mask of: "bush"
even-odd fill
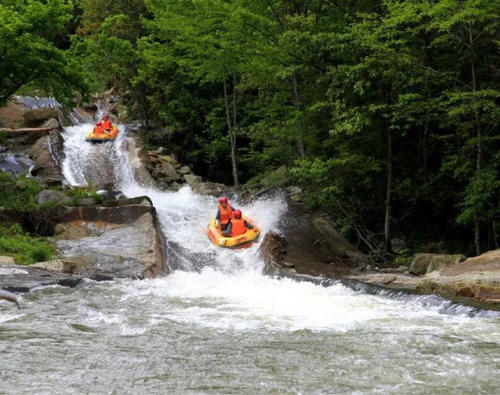
[[[50,260],[56,251],[56,248],[44,239],[40,238],[32,237],[24,233],[19,225],[14,225],[8,228],[0,225],[0,255],[5,255],[12,256],[17,264],[27,265],[42,261]]]

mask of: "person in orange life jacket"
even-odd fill
[[[228,201],[227,197],[221,197],[219,200],[218,210],[216,216],[216,226],[221,228],[222,232],[226,229],[229,223],[229,221],[233,218],[233,214],[234,210]]]
[[[109,115],[105,113],[101,121],[102,125],[102,126],[104,130],[105,131],[109,133],[110,132],[112,128],[112,124],[110,120],[109,119]]]
[[[99,135],[103,133],[103,129],[102,124],[101,122],[98,122],[94,128],[93,131],[94,134]]]
[[[239,209],[235,209],[233,213],[234,213],[234,218],[230,220],[228,225],[226,229],[221,233],[226,237],[234,237],[245,233],[249,229],[253,229],[253,225],[242,219],[242,213]]]

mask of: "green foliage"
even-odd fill
[[[0,206],[12,210],[17,210],[22,211],[29,207],[35,207],[34,196],[43,189],[43,186],[34,180],[22,175],[17,178],[14,177],[11,173],[0,171]]]
[[[73,87],[81,85],[77,75],[68,66],[63,48],[67,34],[66,29],[72,18],[73,6],[71,1],[67,0],[37,1],[19,0],[3,0],[0,5],[0,40],[2,47],[0,58],[0,106],[13,94],[24,85],[31,84],[62,100],[71,96]]]
[[[42,238],[34,238],[23,232],[19,225],[14,225],[10,227],[0,226],[0,255],[12,256],[17,264],[23,265],[27,265],[43,261],[50,260],[56,252],[56,248],[52,245]]]

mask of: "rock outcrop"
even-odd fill
[[[219,196],[228,190],[225,185],[221,184],[203,181],[201,177],[193,174],[189,167],[184,165],[177,161],[173,155],[164,154],[164,150],[161,146],[157,151],[143,151],[139,157],[147,170],[156,182],[159,187],[165,190],[177,190],[185,184],[189,185],[194,191],[200,194],[207,195]]]
[[[467,258],[463,255],[457,254],[456,255],[438,254],[420,253],[415,255],[413,259],[409,269],[409,273],[416,275],[420,275],[444,268],[452,265],[457,264],[465,260]]]
[[[56,226],[56,244],[63,253],[63,257],[56,262],[46,263],[45,268],[59,268],[65,272],[98,279],[109,278],[147,278],[154,277],[161,273],[167,273],[164,237],[157,219],[155,210],[148,197],[126,199],[110,202],[103,206],[90,206],[68,207]]]
[[[310,212],[301,205],[291,205],[290,210],[287,215],[286,222],[282,227],[286,231],[281,235],[267,234],[261,246],[261,254],[266,263],[265,273],[270,274],[276,274],[293,268],[296,273],[318,276],[333,277],[338,277],[357,269],[364,268],[370,263],[369,259],[347,242],[335,228],[334,223],[328,217]]]
[[[434,293],[447,298],[471,298],[477,301],[487,303],[496,308],[500,308],[500,249],[487,252],[479,256],[468,259],[462,262],[453,263],[438,270],[433,270],[422,276],[413,276],[394,272],[390,273],[371,272],[351,275],[348,278],[368,283],[381,285],[391,289],[404,290],[422,293]]]
[[[77,285],[82,281],[82,277],[64,273],[44,270],[36,267],[7,264],[0,264],[0,288],[12,292],[28,292],[35,288],[42,286],[56,285],[69,286],[73,287]]]

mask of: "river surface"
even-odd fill
[[[87,282],[78,288],[44,287],[23,296],[21,311],[0,301],[0,394],[37,393],[45,394],[100,393],[107,394],[150,393],[374,393],[497,393],[500,386],[500,314],[451,303],[437,297],[387,294],[373,295],[334,283],[328,286],[262,276],[263,263],[258,257],[258,245],[239,251],[222,250],[211,245],[205,234],[206,224],[215,211],[216,198],[198,195],[186,187],[177,192],[162,192],[136,181],[124,148],[127,143],[125,127],[115,143],[92,145],[85,143],[84,136],[92,125],[80,125],[65,129],[65,177],[72,184],[96,183],[113,180],[127,196],[149,195],[154,202],[166,237],[170,265],[175,269],[168,277],[139,281]],[[280,232],[287,209],[285,201],[278,196],[243,205],[236,198],[231,201],[255,220],[265,232]]]

